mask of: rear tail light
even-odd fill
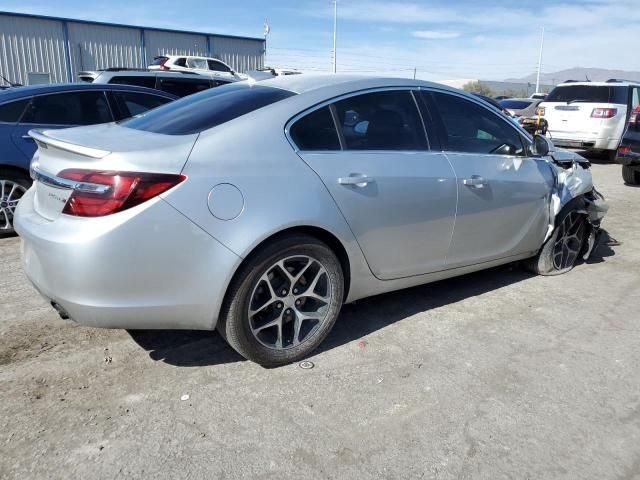
[[[169,70],[171,69],[167,66],[165,66],[166,62],[170,59],[166,57],[162,59],[160,63],[160,70]]]
[[[592,110],[591,117],[594,118],[613,118],[617,113],[617,109],[615,108],[595,108]]]
[[[635,126],[639,123],[640,111],[640,106],[637,106],[631,113],[629,119],[629,125],[631,126]]]
[[[631,153],[631,149],[630,146],[620,146],[618,150],[618,153],[621,154],[629,154]]]
[[[69,169],[61,172],[58,176],[65,179],[77,182],[75,187],[63,210],[64,214],[83,217],[98,217],[108,215],[131,208],[155,197],[184,181],[186,177],[182,175],[128,172],[98,171],[75,169]]]

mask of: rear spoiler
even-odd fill
[[[55,148],[76,154],[92,158],[99,159],[103,158],[111,153],[110,151],[103,150],[79,145],[60,140],[48,135],[44,132],[40,130],[29,130],[28,135],[35,140],[39,148],[45,149],[51,147]]]

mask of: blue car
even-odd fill
[[[148,88],[116,84],[83,84],[47,85],[16,87],[0,90],[0,236],[13,234],[13,214],[19,200],[30,186],[29,166],[33,155],[37,148],[35,141],[27,135],[29,130],[37,128],[56,129],[77,126],[113,122],[137,115],[179,98],[168,93]]]

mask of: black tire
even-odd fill
[[[0,169],[0,238],[11,236],[15,234],[13,226],[13,214],[14,206],[8,204],[7,200],[15,201],[20,199],[24,192],[31,187],[32,182],[30,178],[27,174],[21,174],[17,172],[4,170]],[[13,195],[9,198],[10,191],[8,185],[10,184],[19,186],[18,190],[14,191]],[[3,186],[5,187],[3,191]]]
[[[297,234],[272,241],[251,258],[234,277],[227,293],[218,321],[217,330],[240,355],[266,367],[272,367],[297,361],[307,356],[320,345],[333,327],[342,306],[344,293],[344,278],[340,262],[332,250],[325,244],[310,236]],[[284,335],[285,319],[280,328],[276,327],[276,334],[280,340],[279,345],[271,347],[264,344],[252,330],[255,326],[249,315],[249,310],[260,287],[265,288],[264,275],[273,275],[275,264],[282,260],[294,258],[297,256],[306,257],[317,262],[326,272],[321,274],[326,292],[330,295],[330,301],[323,306],[325,318],[297,345],[292,343],[285,347]],[[299,312],[295,309],[287,308],[287,302],[291,301],[292,295],[286,295],[273,308],[284,308],[290,311]],[[270,281],[270,290],[277,290]],[[294,285],[290,285],[290,292],[294,292]],[[267,311],[263,305],[259,310]],[[277,299],[270,294],[268,298]],[[289,320],[290,325],[296,320]],[[272,303],[268,300],[264,305]]]
[[[626,184],[633,185],[640,185],[640,167],[633,167],[622,165],[622,176],[623,180]]]
[[[537,274],[547,276],[558,275],[566,273],[573,269],[583,253],[585,243],[588,237],[588,225],[584,214],[578,212],[574,209],[569,210],[560,214],[561,216],[551,236],[544,244],[537,256],[530,259],[526,264],[527,268],[531,271]],[[567,227],[569,227],[569,233],[576,233],[576,239],[571,238],[571,243],[566,245],[560,243],[564,238]],[[568,252],[575,250],[575,255],[568,255]],[[568,256],[564,257],[565,251]]]

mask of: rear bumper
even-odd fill
[[[50,301],[57,304],[76,322],[95,327],[137,329],[214,329],[228,280],[241,259],[162,200],[157,198],[126,211],[100,218],[77,218],[64,215],[52,222],[42,218],[33,209],[34,189],[30,189],[21,200],[15,219],[15,227],[22,239],[22,253],[25,272],[38,291]]]
[[[624,154],[618,153],[615,160],[615,161],[623,166],[638,167],[640,168],[640,153],[635,153],[630,153]]]
[[[549,132],[551,139],[555,146],[566,148],[574,148],[590,150],[613,150],[617,149],[619,143],[619,139],[605,138],[588,138],[571,135],[568,135],[564,132],[555,132],[550,130]]]

